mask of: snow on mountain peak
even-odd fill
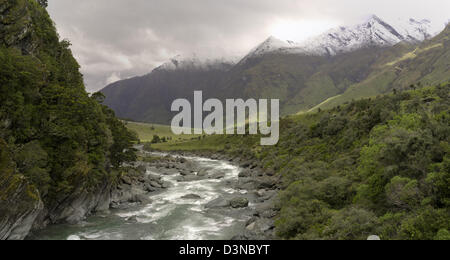
[[[198,56],[198,55],[194,53],[186,56],[182,55],[178,55],[172,58],[157,68],[155,70],[164,70],[168,71],[177,70],[200,70],[221,69],[225,69],[230,66],[236,64],[238,60],[236,57],[227,57],[214,59],[210,58],[203,58]]]
[[[430,21],[426,20],[418,21],[414,19],[410,19],[406,21],[400,21],[394,24],[389,24],[377,16],[373,15],[364,23],[348,27],[342,27],[333,29],[317,37],[310,39],[301,45],[309,53],[324,55],[324,54],[333,55],[340,53],[352,51],[367,46],[391,46],[403,41],[410,42],[419,42],[431,37],[430,28],[431,30]]]
[[[429,20],[420,20],[410,19],[405,21],[401,20],[391,24],[386,22],[382,19],[375,15],[371,15],[362,23],[351,26],[341,26],[330,30],[318,36],[309,39],[300,43],[296,43],[289,41],[284,41],[274,37],[270,37],[255,49],[251,51],[247,57],[252,56],[260,56],[266,53],[274,52],[295,53],[314,55],[334,55],[345,52],[349,52],[361,48],[369,46],[391,46],[403,41],[410,42],[419,42],[431,37],[435,34]]]
[[[267,53],[275,52],[279,51],[288,50],[294,48],[298,46],[298,44],[292,41],[287,41],[279,39],[273,36],[270,36],[270,37],[256,47],[252,50],[250,52],[244,59],[245,60],[249,57],[255,57],[263,55]]]

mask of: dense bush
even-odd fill
[[[78,64],[72,55],[69,41],[59,41],[55,28],[45,9],[34,0],[18,0],[1,3],[4,8],[0,17],[0,88],[0,138],[6,141],[8,148],[13,154],[13,162],[16,173],[22,174],[36,187],[47,201],[55,200],[77,189],[90,189],[110,177],[111,167],[118,168],[123,162],[135,160],[135,155],[132,146],[136,139],[114,115],[112,111],[99,103],[99,94],[90,96],[86,93]],[[39,1],[45,7],[46,1]],[[22,28],[27,28],[25,35]]]
[[[331,110],[282,119],[280,143],[273,147],[260,148],[255,137],[236,138],[227,136],[227,152],[258,158],[264,167],[281,175],[281,189],[278,205],[280,209],[276,222],[276,230],[279,237],[286,239],[365,239],[370,235],[379,235],[383,239],[449,239],[450,219],[450,126],[450,84],[387,95],[374,99],[359,100]]]

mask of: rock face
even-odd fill
[[[46,206],[40,213],[33,224],[33,229],[40,229],[45,227],[48,225],[58,223],[67,223],[74,224],[81,221],[94,212],[98,212],[108,210],[110,207],[111,193],[112,185],[106,182],[100,187],[93,192],[89,192],[84,190],[80,190],[61,200],[61,202]]]
[[[22,240],[27,236],[32,227],[35,220],[44,207],[38,192],[31,187],[23,177],[19,176],[12,176],[5,180],[2,175],[2,181],[0,187],[1,191],[7,186],[11,187],[11,194],[2,194],[0,204],[0,240]]]
[[[36,37],[36,33],[33,29],[32,24],[32,18],[27,5],[31,4],[27,1],[2,1],[0,4],[0,44],[3,44],[7,46],[15,46],[20,48],[24,54],[29,54],[34,53],[38,47],[38,43],[34,40]],[[13,21],[12,23],[2,22],[4,21]]]
[[[65,222],[72,223],[78,222],[94,212],[109,209],[114,192],[121,186],[116,184],[118,179],[110,168],[120,165],[126,160],[118,159],[110,148],[117,144],[117,155],[129,151],[132,159],[132,152],[121,145],[131,147],[131,140],[125,134],[114,137],[114,132],[125,128],[116,117],[103,111],[100,105],[89,97],[85,91],[79,66],[70,51],[68,42],[60,40],[53,23],[45,9],[46,1],[37,0],[1,0],[0,5],[0,52],[1,60],[0,134],[0,239],[24,239],[31,230],[44,227],[49,224]],[[132,179],[130,183],[131,189],[140,189],[147,183]],[[61,100],[74,100],[83,105],[83,109],[73,109],[72,105]],[[43,109],[42,105],[47,103],[48,98],[55,98],[53,104]],[[141,201],[145,198],[133,196],[132,200]],[[49,156],[49,150],[56,156]],[[117,200],[122,201],[122,197],[118,195]],[[20,115],[12,112],[21,111]]]
[[[146,175],[145,168],[139,170],[131,168],[127,173],[119,179],[117,185],[107,181],[102,185],[90,192],[80,190],[61,200],[61,202],[47,207],[40,211],[33,224],[32,230],[38,230],[46,227],[47,225],[59,223],[78,223],[94,213],[107,211],[111,208],[126,208],[130,205],[137,204],[148,204],[152,202],[150,198],[149,193],[161,190],[161,180],[156,180],[154,175]],[[159,186],[154,188],[151,183]]]
[[[128,174],[120,179],[118,184],[114,185],[110,182],[105,181],[103,185],[91,192],[85,191],[78,191],[65,198],[62,198],[60,202],[45,206],[41,199],[39,192],[29,185],[23,176],[3,170],[0,173],[0,240],[20,240],[24,239],[29,235],[30,231],[42,229],[51,224],[62,223],[70,223],[74,224],[83,220],[88,216],[97,212],[107,211],[111,208],[125,208],[129,205],[134,204],[148,204],[152,202],[149,195],[148,186],[151,186],[151,182],[158,184],[159,188],[153,187],[152,191],[157,191],[161,190],[161,180],[155,180],[153,176],[146,176],[145,172],[138,172],[134,170],[130,170]]]
[[[15,167],[11,160],[11,156],[4,141],[0,138],[0,240],[18,240],[23,239],[26,237],[39,213],[43,210],[43,204],[38,191],[32,186],[28,182],[23,175],[15,173]]]

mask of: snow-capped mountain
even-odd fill
[[[285,41],[271,37],[264,42],[251,52],[247,57],[252,56],[259,56],[263,54],[273,52],[296,53],[301,53],[315,55],[335,55],[339,53],[348,52],[367,46],[391,46],[403,41],[410,42],[420,42],[431,37],[437,33],[433,31],[429,20],[424,20],[418,21],[414,19],[410,19],[406,21],[399,21],[391,25],[373,14],[368,20],[363,23],[352,26],[344,27],[344,26],[332,29],[318,36],[309,39],[300,43],[295,43],[291,41]]]
[[[317,37],[311,39],[299,45],[299,52],[306,51],[307,53],[323,55],[324,54],[334,55],[339,53],[352,51],[364,47],[373,45],[376,46],[391,46],[403,41],[410,42],[420,42],[431,37],[431,22],[427,20],[418,21],[411,19],[405,22],[401,22],[391,25],[376,16],[372,16],[369,20],[361,24],[349,27],[341,27],[333,29]]]
[[[252,50],[242,59],[238,56],[219,58],[202,58],[195,54],[183,55],[177,55],[154,70],[225,70],[236,64],[240,61],[243,62],[250,57],[254,57],[261,56],[268,53],[274,53],[278,52],[283,53],[317,55],[335,55],[340,53],[349,52],[368,46],[391,46],[403,41],[408,42],[420,42],[426,39],[430,38],[438,33],[437,28],[433,27],[429,20],[417,20],[413,19],[403,20],[399,20],[392,23],[386,22],[375,15],[371,15],[365,22],[351,26],[343,26],[331,29],[320,35],[299,43],[291,41],[282,40],[275,37],[271,36]]]
[[[175,70],[210,70],[215,69],[217,70],[226,69],[236,64],[239,58],[233,57],[219,58],[215,59],[207,58],[199,58],[196,54],[192,54],[187,56],[179,55],[172,58],[157,68],[155,70],[164,70],[168,71]]]
[[[256,56],[280,50],[283,50],[298,47],[298,44],[292,41],[287,41],[281,40],[273,36],[271,36],[251,51],[250,52],[251,56]]]

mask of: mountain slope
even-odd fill
[[[325,100],[342,95],[364,81],[370,91],[361,91],[361,96],[382,94],[392,90],[390,79],[369,81],[386,68],[386,64],[399,61],[420,46],[421,40],[429,38],[433,33],[429,27],[429,22],[410,20],[403,25],[390,25],[375,16],[364,23],[358,25],[334,29],[302,45],[291,42],[287,42],[271,37],[256,47],[238,63],[225,66],[188,66],[191,64],[202,64],[189,58],[188,62],[171,61],[147,75],[111,84],[101,91],[106,95],[105,103],[117,112],[120,117],[138,121],[154,123],[168,124],[174,114],[170,112],[170,105],[176,98],[186,98],[191,100],[195,90],[204,90],[204,98],[218,98],[222,100],[229,98],[280,98],[282,115],[294,114],[300,111],[308,111],[319,104],[339,104],[347,95],[340,99],[334,98],[332,103]],[[441,59],[440,64],[430,64],[434,80],[428,83],[441,82],[447,80],[445,69],[445,60]],[[422,69],[412,67],[407,71],[423,74]],[[414,64],[406,64],[406,60],[401,63],[408,67]],[[411,82],[420,78],[411,76]],[[179,67],[175,64],[188,64]],[[367,82],[372,82],[373,88]]]
[[[320,105],[321,108],[330,108],[348,101],[355,99],[374,96],[387,93],[395,90],[400,90],[408,88],[412,85],[417,85],[414,87],[419,87],[427,85],[433,85],[450,80],[450,51],[449,44],[450,26],[447,26],[445,30],[435,37],[418,45],[413,49],[407,50],[403,50],[400,58],[396,59],[394,57],[388,56],[390,60],[382,59],[377,63],[372,73],[363,81],[357,84],[351,85],[348,90],[338,97],[329,102]]]
[[[79,71],[79,65],[73,57],[67,41],[60,41],[53,23],[44,7],[34,0],[9,0],[0,2],[0,201],[0,239],[23,239],[34,225],[38,226],[73,219],[80,219],[98,207],[97,203],[89,200],[89,196],[98,191],[114,179],[122,162],[133,160],[135,156],[132,147],[134,137],[114,115],[112,111],[99,103],[101,98],[97,95],[89,97],[84,88],[82,76]],[[77,200],[83,200],[80,208],[72,207],[71,203]],[[82,194],[87,197],[76,196]]]
[[[271,36],[254,50],[251,51],[247,57],[255,57],[270,53],[308,54],[309,55],[336,55],[340,53],[350,52],[358,49],[377,46],[382,47],[392,46],[401,42],[416,43],[423,41],[432,37],[435,33],[431,26],[431,22],[427,20],[417,21],[411,18],[407,21],[399,21],[396,25],[391,25],[373,14],[366,22],[352,26],[343,26],[332,29],[318,36],[313,37],[301,43],[297,43],[290,41],[284,41]]]
[[[193,99],[193,93],[196,89],[204,91],[205,96],[213,96],[216,86],[222,82],[227,72],[234,64],[226,61],[208,61],[207,63],[197,60],[194,62],[190,59],[186,60],[172,60],[155,69],[151,73],[141,77],[137,77],[117,82],[109,85],[100,91],[106,96],[104,104],[112,108],[119,117],[136,121],[166,124],[169,123],[174,114],[170,112],[171,105],[174,100],[180,98]]]
[[[264,182],[273,185],[271,189],[279,190],[272,214],[262,214],[252,221],[260,224],[260,217],[275,221],[275,230],[279,239],[305,240],[366,240],[369,235],[377,235],[383,240],[450,240],[450,234],[450,139],[450,83],[444,83],[437,86],[408,91],[400,91],[375,98],[353,101],[330,110],[286,117],[280,120],[280,140],[276,146],[260,147],[260,135],[235,136],[231,135],[218,135],[208,136],[200,141],[166,144],[156,147],[165,150],[197,150],[205,154],[218,153],[241,159],[242,167],[254,167],[264,169]],[[257,176],[261,171],[257,170],[252,178],[258,180]]]

